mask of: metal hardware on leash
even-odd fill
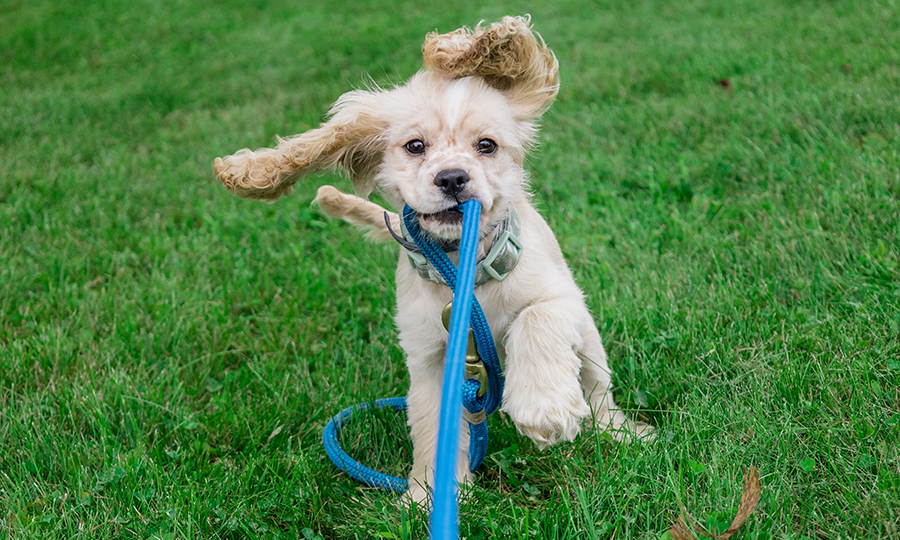
[[[482,397],[488,392],[488,379],[487,370],[478,352],[474,332],[470,326],[468,333],[468,337],[465,362],[465,376],[467,380],[475,380],[480,383],[480,387],[477,393],[477,397]],[[449,333],[450,327],[450,321],[453,303],[451,300],[442,310],[442,321],[445,328]]]

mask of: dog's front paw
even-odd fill
[[[503,409],[513,420],[521,434],[528,437],[542,450],[561,441],[572,441],[580,432],[583,419],[590,415],[590,407],[580,394],[575,394],[553,398],[537,397],[532,393],[515,399],[510,396],[505,400]]]

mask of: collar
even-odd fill
[[[481,285],[491,280],[502,281],[508,276],[518,263],[523,247],[519,239],[521,231],[520,219],[515,206],[511,206],[509,212],[505,218],[495,226],[496,234],[487,255],[477,262],[475,277],[475,286]],[[431,264],[417,247],[402,220],[400,223],[402,238],[395,234],[390,227],[390,222],[386,219],[389,231],[407,252],[408,258],[412,267],[423,279],[444,285],[448,285],[436,268]],[[457,251],[459,242],[447,242],[438,244],[446,252]]]

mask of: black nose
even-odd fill
[[[454,197],[465,189],[466,184],[470,181],[470,177],[464,170],[456,168],[440,171],[435,177],[433,183],[444,193],[449,196]]]

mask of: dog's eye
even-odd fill
[[[485,155],[490,155],[495,153],[497,149],[497,143],[491,139],[486,138],[478,141],[476,148],[479,153]]]
[[[418,139],[413,139],[405,144],[404,147],[406,151],[413,155],[420,155],[425,153],[426,146],[422,140]]]

